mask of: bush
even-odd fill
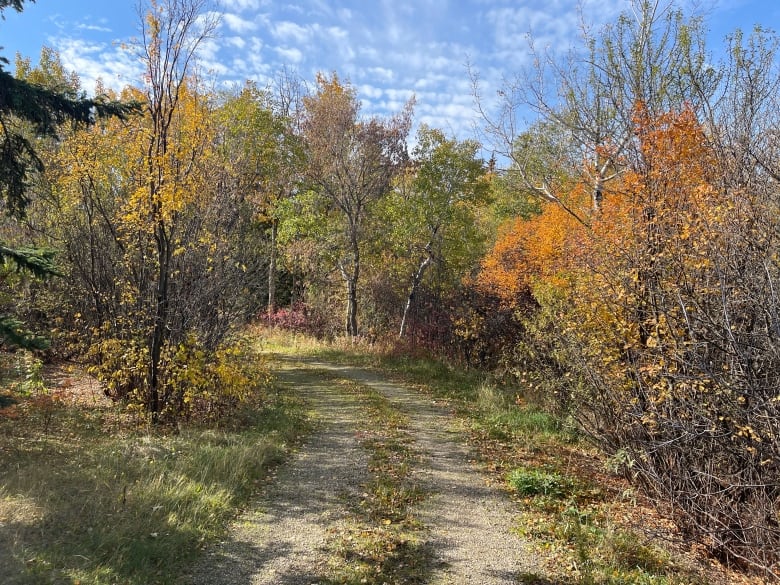
[[[156,415],[157,421],[172,423],[180,420],[210,422],[227,419],[243,406],[260,399],[263,393],[259,392],[271,382],[270,373],[261,364],[249,341],[240,338],[211,352],[192,334],[180,344],[165,346],[161,359],[159,382],[160,411]],[[104,392],[113,399],[125,402],[129,408],[143,415],[149,414],[149,385],[144,366],[148,350],[136,343],[115,339],[107,339],[94,345],[90,355],[97,362],[89,369],[104,385]]]

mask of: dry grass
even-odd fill
[[[28,392],[21,387],[19,374],[11,367],[12,378],[5,381],[0,410],[0,582],[9,585],[48,583],[114,584],[140,585],[173,583],[205,545],[222,534],[233,517],[305,427],[302,406],[295,398],[281,395],[270,387],[256,388],[264,394],[260,410],[243,413],[244,419],[219,428],[151,428],[104,397],[97,382],[73,369],[59,368],[42,371],[43,384]]]

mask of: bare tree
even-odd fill
[[[530,44],[535,66],[530,71],[520,72],[509,78],[498,92],[498,105],[494,113],[484,98],[478,72],[471,70],[473,91],[489,142],[510,162],[512,171],[527,191],[542,199],[563,205],[577,220],[587,224],[587,218],[562,200],[553,156],[549,161],[553,166],[540,172],[532,145],[524,147],[517,140],[535,129],[523,127],[524,113],[534,114],[539,121],[535,128],[550,131],[557,138],[545,147],[554,147],[554,154],[563,161],[579,160],[580,172],[584,169],[590,186],[592,211],[597,212],[601,206],[606,187],[627,166],[641,163],[633,133],[633,117],[637,106],[644,107],[652,116],[689,102],[696,106],[710,99],[716,83],[704,49],[702,19],[688,18],[669,0],[632,0],[629,11],[596,33],[583,21],[581,49],[573,49],[562,58]]]

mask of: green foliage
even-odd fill
[[[534,468],[519,467],[512,470],[508,475],[507,480],[512,488],[522,497],[545,496],[558,499],[565,499],[571,496],[576,487],[574,480],[557,472],[549,472]]]
[[[32,350],[36,349],[41,350],[49,347],[49,341],[44,337],[38,335],[28,329],[22,321],[11,316],[5,315],[0,315],[0,343],[7,347],[18,347],[24,349]]]
[[[447,138],[442,131],[423,126],[418,131],[410,167],[395,180],[395,189],[379,202],[373,219],[377,236],[370,249],[372,256],[382,268],[380,272],[386,284],[398,291],[395,296],[405,300],[399,337],[403,337],[413,311],[418,291],[427,283],[426,289],[435,296],[439,293],[448,293],[458,288],[462,275],[472,268],[481,254],[485,233],[478,217],[491,198],[491,181],[484,162],[478,155],[480,146],[476,141]]]
[[[55,251],[46,249],[25,247],[19,248],[10,248],[0,244],[0,258],[5,262],[6,267],[10,264],[14,265],[16,269],[28,272],[34,276],[40,278],[55,275],[61,275],[54,263]]]
[[[0,270],[0,280],[7,284],[12,274],[22,272],[31,274],[35,277],[41,278],[60,274],[53,262],[54,252],[46,249],[24,247],[20,248],[13,248],[0,244],[0,259],[5,264]],[[30,331],[22,320],[10,314],[0,314],[0,343],[7,347],[19,347],[25,349],[45,349],[50,345],[47,339]],[[13,290],[13,283],[9,286]]]

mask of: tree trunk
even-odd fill
[[[351,240],[352,263],[351,274],[342,268],[342,273],[347,284],[347,302],[346,325],[346,333],[351,337],[356,337],[358,334],[358,301],[357,292],[360,269],[360,258],[358,241],[353,229]]]
[[[271,245],[269,261],[268,276],[268,291],[267,314],[269,322],[272,318],[276,310],[276,274],[277,252],[276,245],[278,226],[278,220],[274,218],[272,221],[271,232]]]
[[[349,278],[347,282],[347,293],[348,297],[347,302],[346,325],[346,332],[351,337],[356,337],[358,334],[357,307],[357,283],[355,278]]]
[[[150,351],[149,400],[148,408],[152,415],[152,420],[156,423],[161,407],[159,374],[162,350],[165,343],[168,322],[170,248],[163,226],[158,226],[156,235],[158,258],[158,270],[154,326]]]
[[[420,283],[428,266],[432,263],[432,259],[429,254],[421,263],[413,278],[412,284],[404,310],[399,333],[399,339],[403,338],[406,328],[408,316],[415,296]]]

